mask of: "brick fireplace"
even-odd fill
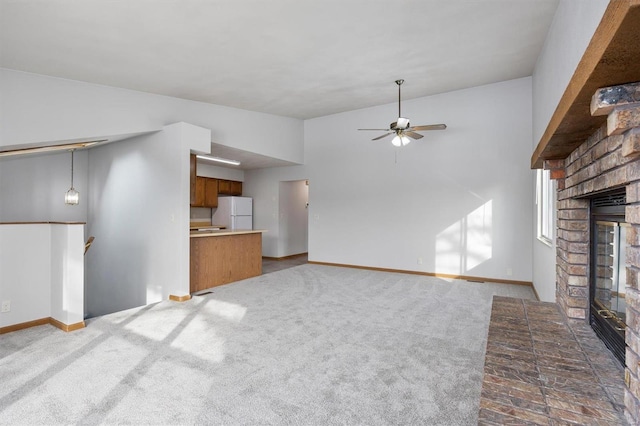
[[[594,231],[594,209],[592,203],[594,197],[617,190],[623,196],[624,204],[620,221],[625,223],[625,232],[620,251],[624,256],[621,261],[622,282],[626,279],[626,285],[621,292],[608,292],[621,297],[624,313],[623,318],[627,328],[620,332],[627,344],[621,343],[624,354],[626,391],[625,395],[626,417],[631,424],[640,424],[640,285],[640,157],[640,82],[599,89],[594,94],[591,105],[592,115],[607,115],[607,122],[579,145],[567,158],[560,160],[544,160],[544,168],[551,170],[551,177],[557,181],[557,230],[556,295],[557,303],[568,318],[594,322],[592,316],[594,309],[590,297],[594,287],[593,280],[610,281],[597,269],[592,269],[592,265],[600,255],[594,243],[598,231]],[[598,309],[608,319],[608,309]]]

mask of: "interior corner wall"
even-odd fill
[[[254,229],[266,230],[262,238],[262,255],[266,257],[281,257],[292,254],[288,241],[284,240],[281,234],[279,217],[280,213],[280,182],[307,179],[307,171],[305,166],[289,166],[272,168],[249,170],[245,171],[245,180],[243,184],[243,196],[253,197],[253,217]]]
[[[305,121],[305,155],[309,181],[309,259],[313,261],[531,282],[531,229],[534,197],[531,184],[533,173],[530,169],[531,143],[531,77],[514,80],[403,102],[403,113],[415,125],[446,123],[448,127],[445,131],[424,132],[424,137],[400,149],[392,147],[389,138],[372,142],[377,133],[357,131],[357,128],[382,128],[397,117],[397,103],[333,115]]]
[[[279,224],[281,247],[279,257],[285,257],[308,252],[308,187],[305,180],[298,180],[294,181],[284,181],[279,183]]]
[[[96,238],[87,254],[86,315],[91,317],[164,300],[171,294],[189,294],[188,268],[189,256],[188,244],[189,214],[189,146],[182,141],[185,136],[184,122],[164,127],[164,131],[92,148],[89,157],[89,191],[90,195],[88,234]],[[209,130],[201,129],[197,134],[207,146],[210,142]]]
[[[64,194],[71,186],[71,154],[67,152],[48,154],[8,157],[0,158],[0,222],[27,222],[31,221],[46,222],[50,221],[73,222],[87,222],[87,198],[88,150],[79,150],[74,153],[74,187],[80,192],[80,203],[76,205],[65,205],[64,200]]]
[[[579,0],[561,0],[548,33],[542,50],[537,60],[532,78],[533,92],[533,114],[532,153],[540,140],[590,41],[609,3],[608,0],[583,1]],[[535,239],[536,232],[535,221],[532,228],[533,240],[533,282],[541,301],[556,301],[555,291],[556,255],[555,242],[551,247]],[[538,214],[534,211],[534,220]]]

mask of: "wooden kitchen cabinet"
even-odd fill
[[[196,175],[194,187],[195,197],[191,204],[192,207],[209,207],[207,208],[217,207],[218,203],[218,180],[216,179],[197,176]]]
[[[230,195],[241,196],[242,196],[242,182],[238,181],[231,181],[231,188],[232,194]]]
[[[205,178],[205,191],[204,195],[205,203],[205,207],[218,207],[218,179],[209,178]]]
[[[191,207],[208,207],[210,208],[218,206],[218,194],[225,195],[242,196],[242,182],[203,177],[197,175],[197,160],[196,155],[191,154],[190,159],[190,203]]]
[[[262,275],[262,231],[249,231],[249,233],[231,233],[191,236],[190,241],[190,293],[196,292],[216,286],[256,276]]]
[[[218,187],[218,194],[223,195],[242,196],[242,182],[238,181],[223,180],[219,180]]]

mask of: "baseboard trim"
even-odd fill
[[[284,260],[293,259],[302,256],[308,255],[308,253],[304,252],[306,253],[299,253],[297,254],[280,257],[276,257],[262,256],[263,259],[280,261]]]
[[[0,334],[4,334],[29,328],[37,326],[49,324],[66,332],[71,332],[85,327],[85,323],[84,321],[77,323],[68,325],[49,317],[46,318],[43,318],[12,325],[3,327],[0,327]]]
[[[53,318],[49,318],[50,320],[50,324],[66,332],[69,332],[84,328],[85,326],[85,322],[83,321],[77,323],[71,324],[66,324],[59,321]]]
[[[471,276],[452,274],[448,274],[406,270],[374,267],[355,265],[334,263],[324,262],[310,261],[307,263],[312,264],[360,269],[386,272],[410,274],[415,275],[429,276],[441,278],[458,279],[479,282],[489,282],[503,284],[508,284],[528,286],[534,288],[532,282],[528,281],[509,280],[493,278]]]
[[[179,296],[173,295],[169,295],[169,300],[179,302],[183,302],[187,301],[191,299],[191,295],[185,295]]]
[[[50,318],[43,318],[39,319],[21,323],[3,327],[0,327],[0,334],[3,334],[12,332],[17,331],[28,328],[43,325],[50,324]]]

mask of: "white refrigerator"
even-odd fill
[[[218,198],[218,206],[212,216],[212,225],[219,225],[224,226],[228,229],[233,230],[249,230],[253,229],[252,216],[252,198],[248,197],[225,196]]]

